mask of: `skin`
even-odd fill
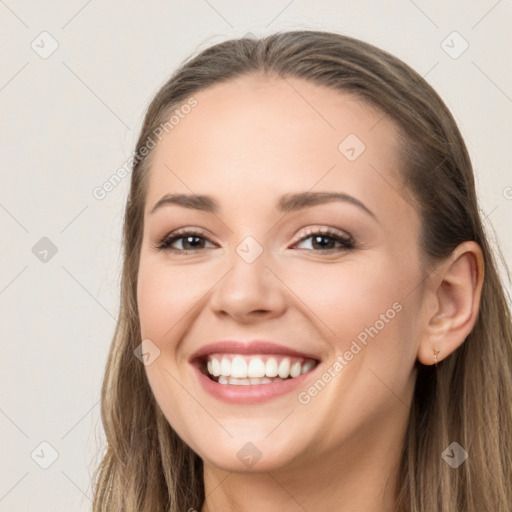
[[[153,152],[147,196],[137,292],[142,336],[156,345],[161,354],[145,368],[154,397],[174,430],[203,459],[206,500],[202,511],[294,511],[333,509],[340,511],[392,511],[398,487],[397,470],[416,378],[415,363],[434,364],[434,346],[440,348],[439,362],[464,341],[476,318],[482,280],[482,257],[478,246],[470,241],[458,247],[451,258],[427,274],[421,263],[418,242],[421,219],[399,181],[396,130],[390,119],[351,96],[298,79],[284,79],[253,75],[211,87],[194,95],[199,104],[159,142]],[[187,359],[207,343],[229,338],[239,340],[264,339],[316,355],[322,361],[307,386],[259,405],[232,405],[205,393]],[[365,328],[374,325],[397,301],[402,308],[306,405],[298,401],[298,392],[305,391],[342,355]],[[375,214],[375,218],[351,203],[335,201],[284,214],[275,209],[280,195],[307,191],[338,191],[354,196]],[[214,196],[221,206],[217,215],[170,204],[150,214],[151,209],[164,193],[201,193]],[[153,247],[170,232],[187,227],[205,230],[202,249],[184,246],[195,253],[179,254]],[[329,227],[355,239],[355,248],[322,253],[310,232]],[[347,134],[356,134],[367,148],[351,163],[337,148]],[[249,264],[235,250],[249,234],[261,245],[262,254]],[[249,468],[236,455],[248,441],[261,452],[261,459]],[[172,244],[179,251],[189,239],[181,239]]]

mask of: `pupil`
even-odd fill
[[[185,243],[185,245],[189,243],[190,240],[194,240],[197,242],[192,242],[192,247],[197,247],[198,244],[200,244],[200,237],[194,236],[189,236],[184,239]]]
[[[328,245],[333,242],[333,240],[329,240],[329,237],[325,236],[315,236],[313,240],[313,246],[315,246],[318,241],[323,239],[325,242],[326,238],[328,240],[327,244],[325,244],[319,243],[321,249],[326,248],[326,245]]]

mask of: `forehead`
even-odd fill
[[[294,191],[300,192],[311,189],[345,191],[374,203],[378,198],[396,201],[400,186],[395,178],[398,167],[396,127],[384,114],[349,93],[341,92],[301,79],[271,77],[258,74],[240,77],[232,81],[214,85],[193,95],[198,104],[179,120],[157,145],[153,153],[147,196],[148,210],[164,192],[176,191],[213,194],[230,201],[238,199],[241,205],[249,197],[268,197]]]

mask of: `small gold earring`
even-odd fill
[[[434,348],[434,358],[436,366],[438,362],[438,358],[437,357],[440,352],[440,350],[436,345]]]

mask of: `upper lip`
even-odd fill
[[[257,340],[245,342],[230,340],[224,340],[211,343],[203,346],[191,355],[190,360],[195,360],[203,358],[208,355],[214,353],[250,354],[278,354],[295,357],[318,360],[318,356],[308,353],[295,350],[283,345],[268,341]]]

